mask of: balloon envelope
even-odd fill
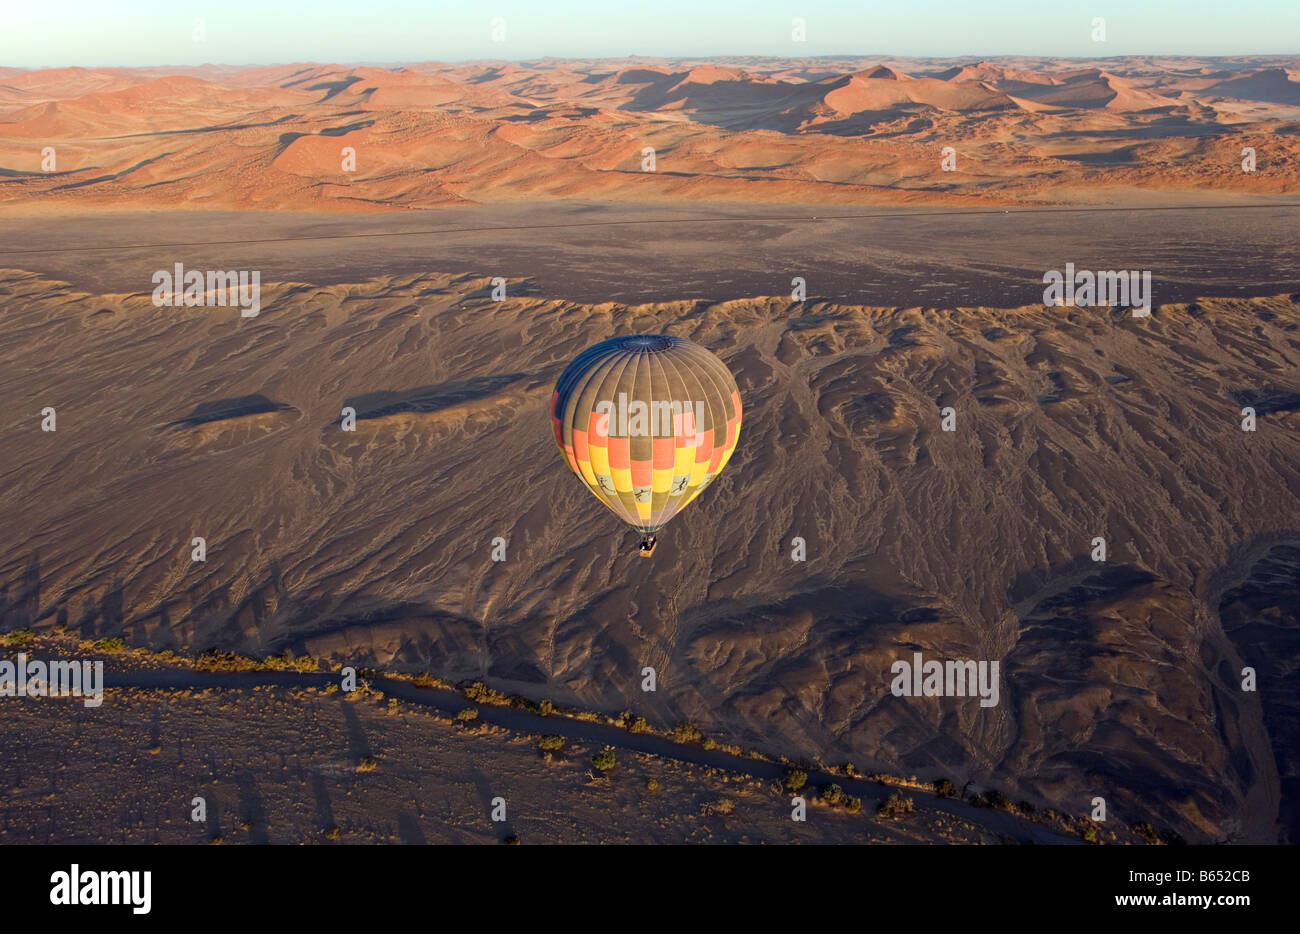
[[[552,394],[551,419],[555,438],[570,468],[600,501],[626,522],[648,535],[659,529],[716,478],[735,450],[741,423],[741,401],[733,376],[717,356],[690,341],[666,335],[633,335],[609,339],[584,350],[563,371]]]

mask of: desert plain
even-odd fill
[[[779,842],[1295,842],[1300,812],[1300,76],[1295,59],[623,61],[0,71],[0,542],[0,624],[12,653],[108,658],[108,695],[98,709],[67,698],[4,698],[0,839],[10,842]],[[740,444],[726,472],[665,531],[651,560],[565,469],[546,411],[557,375],[580,350],[609,336],[646,331],[684,336],[719,354],[737,379],[745,412]],[[890,664],[915,654],[999,661],[1000,703],[892,695]],[[1153,309],[1045,306],[1043,274],[1066,267],[1150,271]],[[259,314],[222,304],[157,305],[153,273],[176,265],[260,273]],[[782,779],[793,768],[862,797],[860,812],[815,791],[809,822],[792,822]],[[344,666],[364,672],[364,691],[329,694]],[[891,788],[907,790],[916,810],[876,813]],[[205,787],[216,807],[197,822],[186,804]],[[259,671],[215,672],[212,659],[238,656]],[[1111,817],[1090,832],[1085,819],[1100,795]],[[489,819],[497,795],[509,801],[509,827]],[[619,764],[594,770],[590,758],[609,745]],[[963,800],[933,793],[947,778]]]

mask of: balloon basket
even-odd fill
[[[641,541],[639,548],[639,553],[641,557],[650,557],[653,553],[657,545],[657,541],[652,537]]]

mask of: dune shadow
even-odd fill
[[[328,91],[317,103],[329,100],[354,84],[362,80],[360,76],[354,75],[349,75],[335,81],[327,81],[305,86],[305,90],[311,91],[322,90]]]
[[[1300,392],[1291,392],[1270,388],[1246,389],[1231,391],[1230,395],[1237,404],[1254,408],[1257,415],[1300,410]]]
[[[346,399],[344,405],[355,409],[358,420],[375,419],[402,413],[432,413],[467,402],[489,397],[507,387],[529,377],[528,373],[517,372],[501,375],[476,377],[401,391],[383,390]]]
[[[92,185],[102,182],[114,181],[132,173],[143,167],[159,161],[171,156],[173,152],[167,152],[143,160],[127,168],[115,173],[96,177],[55,187],[49,190],[56,191],[75,189]]]
[[[279,125],[297,119],[302,115],[295,114],[287,114],[276,119],[262,122],[217,125],[171,130],[159,130],[139,133],[125,134],[107,138],[114,139],[127,139],[171,135],[184,135],[252,129]]]
[[[195,427],[205,424],[256,415],[293,411],[292,407],[284,403],[275,402],[260,393],[219,400],[198,405],[189,415],[166,424],[164,427],[178,429]]]

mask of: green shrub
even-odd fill
[[[464,689],[465,697],[472,702],[482,704],[508,705],[506,695],[488,687],[481,682],[474,682]]]
[[[995,790],[989,790],[984,793],[984,802],[987,807],[1003,810],[1009,810],[1011,806],[1010,800],[1002,792]]]
[[[684,744],[698,742],[703,738],[702,733],[696,724],[688,721],[677,725],[674,729],[673,734],[674,741]]]
[[[562,749],[565,744],[565,740],[562,736],[549,734],[541,736],[538,740],[538,748],[544,751],[554,751]]]
[[[732,798],[723,797],[714,802],[708,803],[703,806],[702,810],[705,815],[727,815],[732,813],[735,808],[735,802]]]
[[[914,803],[912,799],[895,790],[890,792],[886,799],[877,806],[877,814],[881,817],[893,819],[913,811]]]
[[[632,733],[644,733],[648,728],[648,724],[645,717],[637,716],[626,710],[620,717],[620,725],[625,729]]]
[[[941,797],[956,798],[959,794],[953,783],[948,778],[942,778],[934,781],[934,786],[935,794]]]
[[[601,773],[605,773],[613,769],[616,764],[616,758],[612,747],[607,747],[593,755],[591,762],[594,768]]]
[[[1132,825],[1131,829],[1134,834],[1142,839],[1150,845],[1157,845],[1160,841],[1159,837],[1154,827],[1150,823],[1143,822]]]
[[[789,766],[785,770],[782,782],[787,791],[792,793],[797,792],[805,786],[807,782],[807,775],[805,771],[793,766]]]

